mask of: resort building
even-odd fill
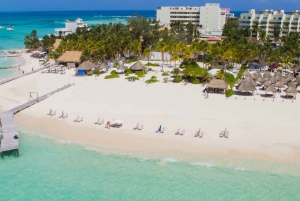
[[[82,51],[67,51],[61,55],[57,60],[57,62],[65,64],[68,68],[74,68],[78,67],[81,62],[80,58],[82,54]]]
[[[56,28],[55,30],[56,34],[54,35],[58,36],[62,36],[63,37],[68,35],[69,34],[75,33],[77,28],[81,28],[88,27],[88,24],[84,24],[82,19],[78,18],[74,21],[70,21],[66,20],[65,24],[65,28]]]
[[[163,25],[168,25],[173,22],[180,21],[178,22],[188,23],[190,22],[198,26],[203,29],[211,31],[214,30],[222,30],[223,27],[226,21],[226,16],[231,17],[230,10],[229,8],[220,8],[220,5],[217,3],[206,3],[206,6],[196,7],[191,7],[187,6],[187,7],[182,6],[176,7],[161,7],[157,8],[156,15],[156,19]]]
[[[284,10],[272,11],[274,10],[264,10],[256,12],[254,9],[250,9],[248,13],[242,13],[239,18],[239,27],[243,28],[248,27],[253,28],[258,25],[261,30],[265,31],[267,36],[268,36],[272,39],[282,37],[280,36],[285,36],[290,32],[299,32],[300,22],[300,11],[298,10],[286,13],[284,13]],[[252,36],[258,38],[259,38],[259,33],[256,33],[256,31],[252,32]]]

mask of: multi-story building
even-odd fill
[[[239,27],[241,28],[250,27],[253,31],[252,36],[259,38],[259,32],[255,31],[257,24],[259,29],[265,31],[266,35],[273,39],[279,37],[286,36],[290,32],[300,32],[300,11],[298,10],[287,13],[284,13],[284,10],[272,11],[274,10],[264,10],[256,12],[254,9],[250,9],[248,13],[242,13],[239,18]]]
[[[206,3],[206,5],[199,7],[191,7],[187,6],[187,7],[182,6],[176,7],[159,7],[156,12],[156,18],[161,24],[165,25],[169,25],[170,23],[178,21],[186,23],[190,22],[204,29],[211,30],[209,31],[216,30],[221,30],[226,22],[226,16],[233,16],[228,14],[230,13],[230,9],[226,8],[220,8],[220,5],[217,3]]]
[[[55,29],[56,35],[57,36],[61,36],[63,37],[69,35],[67,34],[75,33],[77,28],[79,27],[80,28],[88,27],[88,24],[84,24],[82,19],[78,18],[74,21],[68,21],[68,19],[65,23],[65,28],[57,28]]]

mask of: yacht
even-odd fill
[[[9,25],[7,29],[5,30],[9,31],[13,31],[14,30],[12,25]]]
[[[0,30],[3,29],[5,28],[2,26],[0,26]]]

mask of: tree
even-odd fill
[[[274,25],[274,28],[273,33],[275,41],[278,41],[280,37],[282,29],[281,28],[279,25]]]
[[[156,50],[161,52],[162,60],[162,69],[163,71],[164,59],[165,59],[164,55],[167,50],[168,47],[166,42],[164,41],[160,41],[157,46],[156,49]]]
[[[175,63],[175,69],[176,67],[176,61],[179,61],[180,60],[180,56],[179,58],[178,54],[172,54],[172,56],[170,60],[170,61],[174,61]]]
[[[260,23],[258,21],[254,21],[251,28],[252,30],[252,35],[254,33],[255,38],[257,39],[258,38],[258,34],[260,31],[260,26],[259,28]]]
[[[178,76],[181,72],[179,68],[174,68],[172,72],[171,73],[175,75],[177,78]]]

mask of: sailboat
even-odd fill
[[[6,30],[9,31],[14,31],[13,26],[11,25],[9,25]]]

